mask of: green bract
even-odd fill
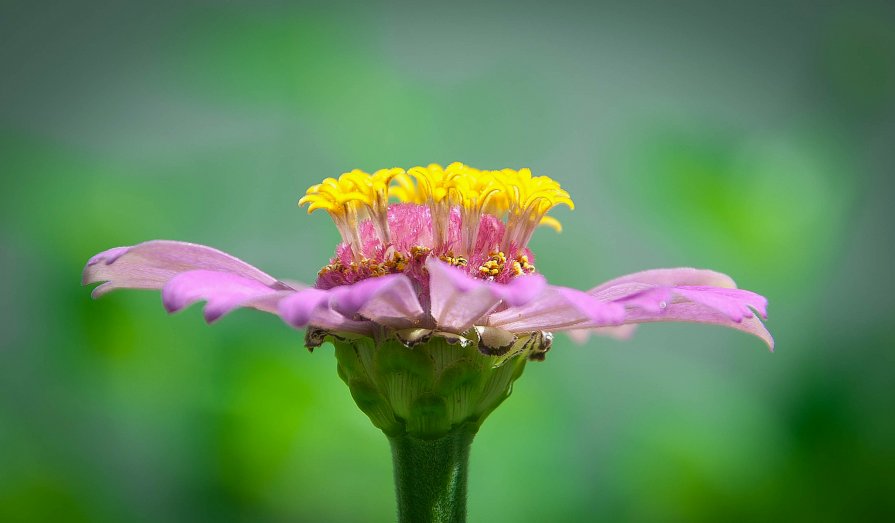
[[[528,358],[541,359],[552,341],[549,334],[537,332],[523,338],[514,338],[502,355],[488,355],[489,347],[483,347],[483,333],[473,329],[471,337],[428,331],[400,332],[380,340],[367,337],[348,338],[319,332],[317,341],[329,341],[335,346],[339,376],[347,384],[356,403],[372,422],[388,436],[406,435],[418,439],[438,439],[462,425],[475,431],[492,411],[510,395],[514,381],[522,374]]]

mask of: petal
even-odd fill
[[[407,328],[419,324],[425,314],[410,279],[402,274],[393,274],[365,280],[352,285],[336,287],[331,292],[330,307],[348,317],[359,315],[380,324],[395,328]]]
[[[535,300],[522,306],[514,307],[493,314],[489,317],[488,325],[515,332],[542,330],[550,331],[597,326],[609,326],[621,324],[624,320],[625,309],[623,305],[617,304],[609,300],[604,300],[583,291],[559,286],[548,286],[546,290]]]
[[[563,298],[567,300],[570,305],[579,312],[583,314],[591,322],[603,326],[619,325],[624,321],[625,315],[624,307],[616,303],[609,301],[604,301],[590,294],[574,289],[563,287],[555,287]]]
[[[209,323],[214,321],[238,307],[252,307],[270,312],[274,312],[276,301],[296,291],[274,289],[256,280],[232,273],[203,270],[195,270],[181,273],[170,280],[162,289],[163,304],[169,312],[176,312],[200,300],[206,301],[204,312],[205,318]]]
[[[564,295],[560,293],[556,287],[549,286],[538,299],[524,306],[512,307],[490,315],[488,321],[488,325],[497,327],[514,332],[519,332],[541,330],[555,330],[561,326],[578,324],[586,321],[586,317],[571,305]]]
[[[280,300],[277,305],[277,312],[286,323],[298,329],[302,329],[312,325],[319,328],[334,331],[343,331],[361,333],[370,333],[373,326],[372,322],[354,320],[346,317],[334,310],[328,305],[333,290],[322,290],[314,288],[308,288],[294,293]]]
[[[588,292],[595,293],[613,286],[629,283],[633,283],[654,286],[706,286],[730,288],[736,288],[736,284],[729,276],[712,270],[689,268],[668,268],[664,269],[656,269],[643,271],[619,277],[599,285]]]
[[[618,278],[596,287],[587,293],[551,286],[538,300],[523,307],[510,308],[490,316],[488,324],[515,332],[540,329],[553,331],[603,328],[617,320],[612,309],[604,309],[598,304],[623,306],[625,310],[624,324],[666,321],[694,322],[721,325],[750,333],[759,337],[773,350],[773,338],[752,311],[757,311],[762,317],[766,317],[767,299],[755,293],[735,288],[733,281],[727,276],[713,271],[684,268],[646,271]]]
[[[278,309],[281,316],[286,322],[299,329],[311,325],[335,331],[346,330],[353,332],[368,332],[372,327],[371,321],[383,325],[395,328],[406,328],[417,325],[425,316],[425,312],[420,304],[410,279],[401,273],[363,280],[357,283],[324,290],[313,288],[300,291],[280,302]]]
[[[325,308],[329,299],[330,291],[313,288],[310,288],[300,291],[280,301],[278,305],[278,312],[282,319],[289,324],[298,328],[303,328],[310,324],[312,318],[316,310],[321,308]]]
[[[106,282],[94,289],[92,294],[95,299],[112,290],[120,288],[143,289],[161,289],[167,282],[180,273],[195,270],[206,270],[232,273],[280,290],[287,290],[294,288],[279,281],[260,270],[230,255],[210,247],[190,243],[164,240],[155,240],[128,247],[119,247],[105,251],[94,256],[88,261],[82,276],[82,284]]]
[[[753,309],[766,318],[767,299],[748,290],[698,286],[660,287],[644,287],[633,284],[622,284],[598,292],[600,299],[610,299],[629,308],[638,308],[653,314],[661,314],[669,303],[687,301],[701,304],[724,314],[732,321],[737,322],[754,316]]]
[[[502,302],[512,306],[522,306],[532,301],[542,293],[546,286],[546,281],[542,276],[535,274],[515,278],[507,284],[502,284],[471,277],[463,271],[438,260],[431,256],[426,263],[430,278],[431,313],[439,330],[460,333],[465,332],[475,324],[481,324],[484,316]]]
[[[672,287],[660,286],[662,287],[651,287],[640,284],[628,283],[624,283],[599,291],[596,295],[602,299],[615,301],[629,308],[639,308],[652,313],[660,313],[672,299]]]
[[[674,293],[695,302],[698,302],[727,314],[735,321],[739,321],[737,316],[747,318],[754,316],[752,309],[758,312],[763,318],[767,318],[767,298],[750,291],[739,289],[724,289],[712,287],[696,286],[681,286],[674,288]]]
[[[677,287],[657,287],[645,290],[617,300],[628,307],[625,323],[670,322],[688,322],[720,325],[750,333],[762,339],[773,352],[774,340],[763,324],[751,310],[755,309],[763,317],[767,317],[767,299],[748,290],[700,286],[679,286]],[[603,289],[602,293],[612,293],[611,289]]]
[[[739,322],[730,319],[728,315],[708,307],[700,303],[686,301],[684,302],[670,304],[659,314],[652,313],[642,310],[635,309],[628,312],[627,323],[672,322],[688,322],[719,325],[731,328],[755,335],[764,341],[772,352],[774,348],[774,342],[773,338],[761,321],[756,316],[745,317]]]

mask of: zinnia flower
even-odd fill
[[[288,324],[306,331],[306,345],[310,350],[328,341],[335,347],[338,370],[359,407],[390,439],[393,455],[400,521],[464,521],[469,445],[482,422],[508,395],[528,360],[543,360],[556,331],[567,331],[578,338],[590,332],[626,337],[636,324],[663,321],[694,322],[726,326],[759,336],[773,350],[773,340],[756,314],[766,317],[766,299],[752,292],[738,289],[730,277],[713,271],[688,268],[650,270],[620,277],[585,291],[550,285],[537,270],[528,243],[535,229],[542,225],[561,230],[559,222],[547,214],[558,205],[574,206],[569,194],[549,177],[532,175],[529,169],[486,171],[455,163],[450,165],[381,170],[371,174],[356,170],[310,187],[299,203],[312,212],[323,209],[330,215],[343,238],[330,262],[320,270],[312,286],[277,279],[236,258],[212,248],[189,243],[159,240],[103,251],[89,260],[83,274],[84,284],[104,282],[92,291],[95,298],[117,288],[161,289],[164,307],[172,313],[198,301],[206,301],[204,316],[210,323],[238,307],[249,307],[279,315]]]
[[[164,307],[171,313],[204,299],[206,320],[212,322],[236,308],[249,307],[276,314],[293,327],[306,328],[308,348],[318,346],[327,335],[382,337],[393,335],[410,345],[436,334],[460,340],[480,340],[478,347],[487,354],[503,354],[537,338],[532,356],[539,359],[549,347],[554,331],[627,335],[636,323],[676,321],[722,325],[756,335],[773,350],[773,340],[755,312],[766,318],[766,298],[738,288],[730,277],[717,272],[690,268],[656,269],[623,276],[584,291],[549,284],[534,266],[535,256],[527,247],[536,226],[545,225],[561,231],[560,223],[547,213],[559,204],[574,208],[568,193],[547,176],[532,176],[529,169],[486,171],[455,163],[444,168],[434,165],[409,169],[384,169],[371,174],[355,170],[310,187],[299,204],[328,212],[343,238],[329,264],[320,270],[312,286],[277,279],[236,258],[213,248],[189,243],[159,240],[107,250],[91,258],[84,271],[83,284],[105,282],[92,291],[95,298],[117,288],[161,289]]]

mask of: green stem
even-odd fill
[[[466,493],[469,452],[476,428],[461,425],[440,438],[428,440],[402,435],[389,437],[392,450],[399,519],[400,523],[461,523],[466,521]]]

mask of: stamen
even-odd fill
[[[363,255],[363,246],[358,229],[359,223],[365,219],[370,219],[381,244],[386,246],[390,241],[387,217],[389,185],[394,178],[404,173],[403,168],[381,169],[372,175],[357,169],[341,175],[338,179],[328,178],[321,183],[310,187],[299,201],[299,206],[307,204],[309,214],[321,208],[330,214],[344,241],[350,245],[353,256],[358,261]]]
[[[467,258],[460,256],[454,256],[453,250],[447,253],[440,256],[439,255],[439,259],[453,266],[460,267],[465,267],[469,264]]]
[[[308,206],[309,214],[319,209],[326,210],[338,228],[344,242],[332,262],[321,270],[320,277],[335,284],[397,272],[416,273],[431,252],[442,260],[475,276],[504,282],[511,278],[533,273],[536,268],[529,262],[527,245],[535,229],[541,224],[561,232],[561,222],[546,214],[558,205],[575,206],[568,194],[557,182],[546,176],[532,176],[530,169],[479,170],[460,163],[453,163],[444,168],[436,164],[413,167],[407,171],[397,168],[379,170],[371,174],[357,169],[343,174],[337,179],[329,178],[309,188],[298,204]],[[404,202],[390,208],[389,197]]]
[[[398,252],[394,252],[389,260],[384,263],[384,266],[388,268],[392,272],[402,272],[406,269],[408,261],[406,257],[402,253]]]
[[[440,251],[450,248],[449,228],[452,208],[461,202],[461,194],[456,184],[457,180],[466,174],[462,164],[450,164],[447,170],[436,164],[431,164],[427,167],[414,167],[406,173],[416,181],[416,188],[417,192],[413,199],[430,207],[432,235],[435,242],[434,249]]]
[[[427,247],[421,246],[415,246],[411,248],[410,254],[412,258],[416,260],[425,259],[431,251],[431,249]]]
[[[502,273],[506,264],[507,259],[505,253],[501,251],[489,253],[489,259],[482,264],[478,269],[478,272],[480,276],[490,279],[494,279]]]
[[[520,276],[526,274],[530,274],[535,272],[535,266],[529,263],[529,259],[528,256],[523,254],[516,257],[512,265],[512,272],[513,276]]]
[[[532,177],[530,170],[526,168],[515,171],[507,169],[501,171],[502,176],[498,178],[509,197],[509,212],[503,244],[503,248],[508,249],[513,246],[521,249],[527,245],[535,228],[543,219],[548,211],[559,204],[567,205],[570,209],[574,209],[574,204],[565,190],[561,189],[560,184],[546,176]],[[551,219],[545,225],[554,226],[560,225],[558,221]]]

